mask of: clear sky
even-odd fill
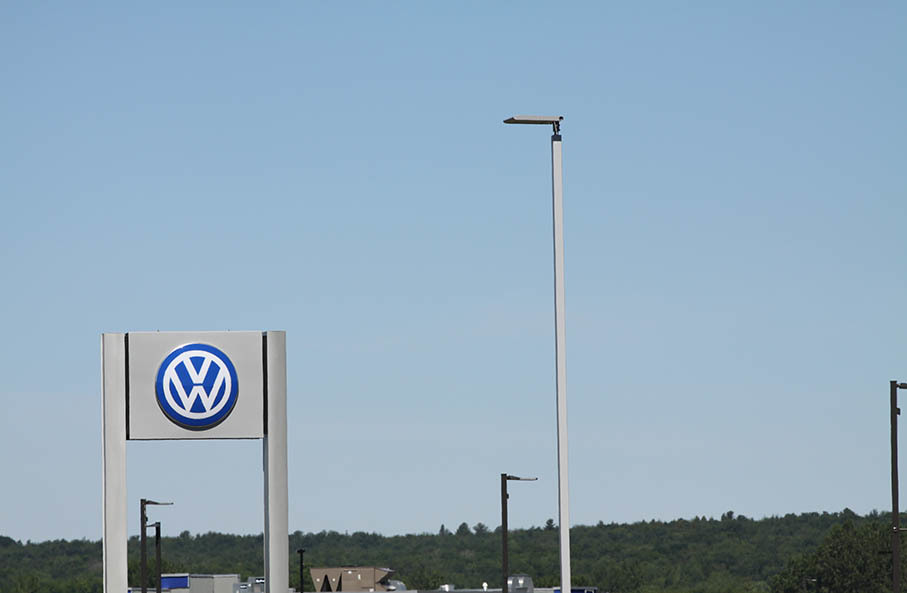
[[[3,2],[0,6],[0,311],[5,338],[0,344],[0,533],[22,540],[101,537],[100,334],[107,331],[281,329],[288,333],[290,530],[407,533],[500,521],[499,473],[537,475],[539,482],[511,484],[510,525],[524,528],[557,517],[549,130],[502,125],[515,113],[563,114],[571,511],[574,525],[718,515],[729,510],[752,517],[849,508],[861,513],[889,506],[888,380],[907,379],[907,66],[907,4],[900,2],[576,2],[73,3]],[[129,533],[137,533],[139,497],[173,500],[176,506],[152,512],[165,531],[259,533],[263,526],[260,442],[129,443]]]

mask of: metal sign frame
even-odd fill
[[[206,436],[186,429],[165,431],[161,436],[141,436],[137,438],[170,439],[209,438],[258,438],[262,439],[264,479],[264,533],[265,585],[267,593],[285,593],[289,588],[288,495],[286,393],[286,334],[282,331],[261,331],[261,392],[263,411],[260,430],[243,426],[224,436]],[[128,590],[127,573],[127,538],[126,442],[131,439],[128,432],[134,411],[130,409],[130,376],[136,369],[130,369],[129,333],[106,333],[101,335],[102,367],[102,435],[103,579],[104,593],[124,593]],[[218,338],[234,340],[239,332],[185,332],[179,337],[194,337],[201,341]],[[217,425],[213,430],[231,430]]]

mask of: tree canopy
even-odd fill
[[[603,593],[717,593],[740,592],[804,593],[880,593],[890,591],[890,551],[888,517],[875,513],[863,518],[846,509],[839,513],[808,513],[755,520],[727,511],[719,519],[698,517],[667,522],[657,521],[572,527],[571,532],[572,581],[575,585],[598,586]],[[306,565],[378,565],[391,567],[410,589],[434,589],[447,582],[460,588],[501,587],[501,533],[477,522],[471,531],[464,521],[453,534],[443,526],[435,533],[386,536],[362,531],[349,534],[328,531],[290,534],[289,551],[306,548]],[[101,542],[83,540],[22,543],[0,535],[0,593],[101,593]],[[162,539],[164,572],[237,573],[242,579],[263,574],[263,540],[261,535],[183,534]],[[530,574],[538,587],[559,587],[558,530],[551,519],[542,526],[509,531],[510,572]],[[135,536],[128,541],[130,585],[138,585],[139,541]],[[296,555],[290,553],[290,586],[300,589]],[[313,585],[307,569],[302,588],[311,592]]]

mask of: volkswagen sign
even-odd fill
[[[289,590],[286,568],[289,562],[288,525],[286,334],[282,331],[143,331],[123,333],[104,333],[101,337],[102,438],[103,590],[108,593],[128,591],[127,517],[127,441],[260,439],[262,450],[260,470],[264,487],[264,553],[266,588],[273,592]],[[242,382],[242,398],[239,393],[239,378]]]
[[[229,416],[237,402],[239,389],[237,374],[234,365],[225,353],[212,345],[201,343],[190,343],[177,348],[169,353],[158,368],[154,390],[161,410],[170,421],[187,429],[200,431],[213,428]]]

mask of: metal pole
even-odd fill
[[[155,528],[155,550],[156,558],[157,580],[157,593],[162,593],[162,571],[161,548],[161,522],[157,522],[154,524]]]
[[[897,439],[897,417],[900,412],[897,406],[897,397],[898,381],[890,381],[890,415],[891,437],[891,477],[892,499],[892,521],[893,521],[891,538],[892,550],[892,593],[900,593],[900,554],[898,480]]]
[[[571,593],[571,585],[568,492],[568,454],[566,388],[564,256],[563,217],[562,139],[559,131],[559,127],[555,125],[555,133],[551,136],[552,159],[552,191],[555,301],[555,321],[557,432],[559,520],[561,575],[561,593]]]
[[[141,589],[142,593],[147,593],[147,562],[146,539],[146,529],[147,525],[146,506],[147,500],[143,498],[140,502],[140,569]]]
[[[304,548],[296,549],[299,556],[299,592],[303,592],[304,577],[303,579],[304,570],[304,566],[303,557],[305,550]]]
[[[508,593],[509,560],[508,549],[508,529],[507,506],[508,495],[507,492],[507,473],[501,473],[501,497],[502,519],[501,529],[502,531],[502,574],[503,578],[502,587],[502,593]]]

